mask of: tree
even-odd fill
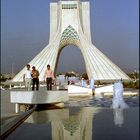
[[[83,73],[82,75],[82,79],[83,78],[86,80],[88,80],[88,76],[87,73]]]

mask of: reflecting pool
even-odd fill
[[[74,106],[70,107],[71,106],[60,109],[51,109],[45,110],[35,111],[26,119],[24,123],[19,126],[13,133],[6,138],[8,140],[62,140],[139,140],[139,107],[133,107],[126,109],[112,109],[105,107],[95,107],[91,106],[87,107]]]

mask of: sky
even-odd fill
[[[57,1],[58,0],[1,0],[1,73],[17,73],[39,53],[44,47],[48,45],[49,39],[50,16],[49,9],[49,3]],[[139,68],[139,0],[89,0],[90,4],[91,31],[93,44],[102,52],[125,72],[131,72],[136,69],[137,71]],[[85,72],[85,67],[83,57],[80,51],[77,47],[73,46],[66,46],[62,51],[59,58],[57,72],[75,71],[80,73]]]

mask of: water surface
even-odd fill
[[[10,135],[5,139],[8,140],[61,140],[139,140],[139,107],[132,107],[128,109],[112,109],[104,107],[66,107],[68,108],[58,109],[54,109],[35,111],[32,115],[27,118],[25,122],[21,125]]]

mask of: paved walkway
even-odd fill
[[[1,90],[1,94],[0,92],[1,96],[1,118],[3,118],[18,115],[16,114],[15,113],[15,104],[11,103],[10,102],[10,90]]]
[[[16,89],[8,90],[10,89],[5,90],[1,90],[0,92],[1,102],[0,106],[1,116],[1,122],[2,124],[8,121],[8,120],[12,120],[11,119],[16,117],[17,116],[19,115],[15,113],[15,105],[14,103],[10,103],[10,91],[15,90],[13,91],[17,90],[20,91],[18,90],[22,90],[22,91],[26,89],[24,88],[19,88],[21,89]],[[42,91],[46,90],[46,86],[42,87],[41,86],[39,90]],[[56,90],[56,86],[53,86],[53,90]]]

